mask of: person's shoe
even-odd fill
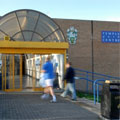
[[[49,98],[49,94],[43,94],[41,97],[41,99],[48,99]]]
[[[60,94],[61,97],[66,97],[62,94]]]
[[[77,101],[77,99],[70,99],[73,101]]]
[[[50,100],[51,103],[56,103],[58,101],[56,100]]]

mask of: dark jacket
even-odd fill
[[[65,79],[67,83],[74,83],[75,82],[74,79],[75,73],[73,68],[71,67],[70,67],[66,69],[66,73],[64,77],[64,79]]]

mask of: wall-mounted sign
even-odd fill
[[[77,28],[76,30],[73,26],[68,29],[67,30],[67,37],[70,44],[75,44],[77,39],[77,32],[78,34]]]
[[[120,32],[114,31],[102,31],[101,34],[101,38],[103,43],[120,43]]]

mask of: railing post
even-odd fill
[[[96,104],[96,82],[97,84],[97,103],[99,100],[99,83],[97,82],[102,81],[106,81],[103,79],[98,79],[94,81],[94,87],[93,85],[94,89],[93,87],[94,97],[94,104]]]
[[[97,84],[97,102],[99,102],[99,84]]]
[[[86,91],[88,94],[88,72],[86,72],[86,80],[87,78],[86,85]]]
[[[94,104],[96,104],[96,82],[94,82],[93,90],[94,96]]]

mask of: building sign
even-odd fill
[[[76,44],[77,36],[77,32],[78,34],[77,28],[76,30],[73,26],[68,29],[67,30],[67,37],[70,44]]]
[[[4,36],[4,40],[6,41],[10,41],[10,37],[8,36]]]
[[[102,31],[101,34],[102,42],[105,43],[120,43],[120,32],[114,31]]]

